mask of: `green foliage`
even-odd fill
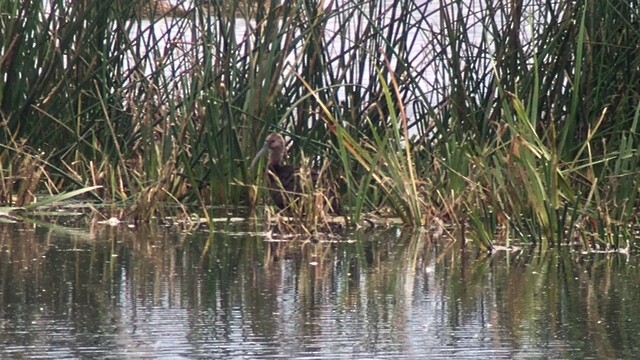
[[[79,187],[103,186],[95,192],[104,202],[127,201],[134,217],[149,219],[157,215],[155,205],[168,200],[198,206],[206,213],[208,205],[248,205],[256,201],[245,184],[256,184],[256,175],[247,171],[248,162],[270,132],[280,131],[296,139],[289,162],[300,163],[299,153],[310,155],[309,166],[326,173],[342,189],[343,208],[356,224],[371,213],[399,217],[405,225],[426,226],[441,220],[463,229],[469,224],[472,237],[484,249],[516,238],[551,245],[574,243],[593,249],[617,249],[632,241],[629,225],[635,223],[638,196],[637,149],[640,71],[638,8],[634,2],[459,1],[423,2],[412,0],[335,2],[329,10],[324,2],[309,0],[264,3],[239,1],[180,4],[168,10],[142,1],[1,1],[0,79],[2,203],[25,206],[36,191],[63,192]]]

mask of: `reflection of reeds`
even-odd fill
[[[1,263],[3,268],[1,272],[5,277],[11,275],[22,281],[29,271],[37,272],[41,265],[46,259],[45,255],[49,249],[50,244],[42,240],[41,236],[37,234],[34,227],[28,224],[4,224],[0,223],[0,248],[3,249]],[[16,237],[16,231],[20,231],[21,237]]]
[[[153,316],[161,317],[179,314],[169,330],[174,331],[178,325],[198,341],[231,335],[238,340],[249,329],[254,337],[273,339],[274,335],[294,331],[305,347],[312,336],[323,336],[338,322],[341,330],[350,324],[376,334],[393,329],[395,333],[418,335],[427,330],[443,329],[441,333],[452,334],[461,329],[479,331],[495,341],[520,344],[522,338],[536,345],[551,338],[556,342],[589,339],[603,358],[616,357],[620,350],[610,342],[611,334],[623,333],[629,324],[621,314],[631,314],[638,294],[635,280],[638,273],[632,259],[620,255],[584,254],[563,249],[540,252],[532,249],[521,252],[489,254],[471,251],[461,251],[460,242],[440,243],[429,242],[424,233],[407,230],[399,233],[395,230],[375,233],[356,232],[343,242],[266,242],[260,237],[249,236],[237,237],[214,232],[208,242],[205,233],[187,235],[159,227],[96,227],[91,241],[69,234],[63,235],[21,224],[0,224],[0,276],[3,290],[0,300],[6,328],[19,328],[23,346],[30,346],[35,340],[28,336],[43,318],[65,324],[48,330],[60,335],[69,330],[68,343],[85,345],[95,355],[97,340],[102,346],[127,344],[135,334],[136,344],[155,328]],[[603,317],[622,318],[602,327]],[[241,224],[236,231],[246,230],[247,224]]]

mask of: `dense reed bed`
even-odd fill
[[[625,249],[635,241],[634,230],[638,202],[637,131],[639,117],[640,35],[638,2],[563,1],[427,1],[405,0],[337,1],[237,2],[180,3],[173,12],[133,1],[102,0],[74,1],[0,1],[1,41],[0,111],[2,116],[0,200],[7,205],[27,205],[38,192],[58,193],[91,186],[102,186],[92,194],[102,202],[122,204],[132,218],[148,220],[157,216],[166,202],[197,207],[206,217],[209,205],[252,206],[264,198],[262,168],[248,172],[249,162],[268,134],[279,131],[292,140],[290,162],[306,161],[341,186],[343,207],[352,223],[359,224],[365,216],[399,217],[404,225],[422,227],[448,223],[485,249],[516,239],[547,246],[571,243],[591,250]]]

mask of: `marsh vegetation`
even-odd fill
[[[115,204],[123,216],[143,220],[157,218],[167,202],[191,208],[208,218],[210,206],[252,206],[265,200],[263,166],[256,172],[248,171],[250,161],[270,133],[281,132],[293,141],[290,163],[307,163],[341,188],[343,209],[351,224],[360,224],[366,216],[396,217],[406,226],[427,227],[442,223],[449,229],[467,229],[466,236],[482,248],[509,244],[513,239],[548,246],[572,243],[589,250],[620,250],[634,244],[638,201],[638,120],[640,116],[640,28],[637,2],[564,1],[424,1],[410,0],[332,1],[301,0],[244,6],[237,2],[181,3],[181,16],[169,17],[151,13],[142,19],[137,1],[101,0],[75,1],[53,0],[17,1],[0,0],[0,69],[1,153],[0,202],[11,207],[32,203],[38,193],[56,194],[94,186],[93,197],[102,203]]]

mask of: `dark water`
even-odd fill
[[[503,253],[489,256],[468,250],[462,253],[456,243],[433,243],[423,234],[409,234],[395,230],[372,233],[355,233],[336,243],[268,242],[264,235],[240,233],[253,230],[247,223],[211,235],[205,232],[185,233],[158,227],[135,228],[98,226],[92,229],[71,231],[30,225],[0,224],[0,358],[174,358],[409,358],[628,358],[637,355],[640,345],[640,279],[637,256],[579,254],[566,251]]]

